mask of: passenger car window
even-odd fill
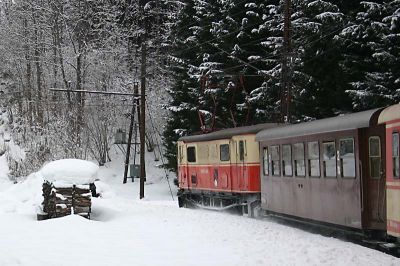
[[[271,171],[272,175],[276,176],[280,176],[280,156],[279,145],[275,145],[270,147],[271,157]]]
[[[229,161],[230,159],[230,153],[229,144],[223,144],[221,145],[220,146],[220,161]]]
[[[355,167],[355,157],[354,144],[354,140],[353,138],[349,138],[347,139],[341,139],[339,142],[340,148],[339,146],[340,164],[340,176],[343,177],[354,177],[356,176]]]
[[[322,155],[323,160],[323,168],[324,176],[327,177],[336,177],[336,150],[335,143],[336,142],[333,141],[329,142],[325,142],[322,144],[323,152],[322,150],[323,156]]]
[[[193,146],[189,147],[187,147],[187,158],[188,162],[196,162],[196,148]]]
[[[269,148],[265,147],[263,149],[263,171],[264,175],[269,175],[269,171],[268,158],[268,149]]]
[[[295,176],[298,177],[305,177],[306,173],[305,166],[305,160],[304,143],[297,143],[293,145],[294,151],[294,158]]]
[[[370,175],[371,178],[380,178],[381,168],[381,150],[380,137],[378,136],[374,136],[369,138],[369,149]]]
[[[286,176],[291,176],[293,175],[292,164],[292,149],[291,145],[284,144],[286,145],[282,145],[282,167],[283,175]]]
[[[399,133],[396,132],[392,134],[392,151],[393,173],[393,177],[395,178],[399,178],[400,174],[399,155]]]
[[[320,177],[320,168],[319,149],[319,144],[316,140],[315,142],[308,142],[308,166],[309,176],[314,177]]]

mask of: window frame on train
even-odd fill
[[[322,144],[322,154],[321,152],[322,158],[322,169],[323,177],[328,178],[337,178],[337,159],[336,148],[336,144],[335,140],[331,140],[327,141],[323,141]],[[328,154],[325,153],[331,152],[327,150],[327,147],[331,145],[333,145],[333,159],[328,158],[324,157]],[[330,166],[330,162],[334,162],[334,166]],[[329,174],[328,172],[329,169]]]
[[[270,167],[272,176],[281,176],[281,167],[280,163],[281,159],[280,149],[280,145],[272,145],[268,148],[270,148],[270,154],[271,158],[270,162],[271,166]],[[277,149],[277,153],[275,154],[273,153],[275,146]],[[276,168],[274,162],[277,162],[277,170],[276,172]],[[277,155],[277,157],[274,157],[274,155]],[[278,159],[273,159],[276,158]]]
[[[339,148],[338,146],[339,152],[339,167],[338,165],[339,172],[339,176],[343,178],[356,178],[356,159],[355,154],[356,156],[355,147],[355,141],[353,137],[350,137],[346,138],[340,138],[339,141]],[[348,141],[352,141],[351,149],[352,147],[352,156],[345,156],[342,149],[343,145],[341,144]],[[352,175],[349,175],[344,172],[346,172],[344,166],[343,168],[345,160],[352,163],[353,165],[352,169],[353,169]]]
[[[187,159],[188,163],[196,163],[197,160],[196,155],[196,146],[187,146]]]
[[[281,161],[282,175],[286,177],[293,177],[293,165],[292,160],[293,156],[292,151],[292,145],[290,144],[282,144],[282,151]],[[289,147],[288,152],[289,150],[288,158],[285,159],[285,148]],[[290,173],[287,173],[286,168],[289,165]],[[287,165],[286,166],[286,162],[289,162],[289,164]]]
[[[239,140],[238,144],[239,160],[240,162],[244,162],[245,156],[245,141],[243,140]]]
[[[220,144],[219,147],[220,152],[219,157],[219,158],[221,162],[225,162],[230,161],[230,145],[228,144]],[[227,151],[226,149],[227,147]]]
[[[321,176],[320,157],[320,146],[319,141],[310,141],[308,142],[307,143],[307,157],[308,175],[309,177],[318,178],[322,177]],[[311,157],[310,150],[310,144],[315,144],[316,142],[318,153],[316,157]],[[313,171],[312,161],[315,161],[313,160],[317,160],[317,164],[314,164],[317,166],[318,174],[316,175],[314,175],[312,171]],[[312,155],[314,155],[313,153]]]
[[[306,161],[305,151],[305,147],[304,142],[293,143],[293,149],[294,167],[294,173],[295,177],[301,178],[305,178],[306,176],[307,171],[306,168],[306,164],[305,159]],[[300,175],[298,170],[299,168],[297,163],[298,161],[302,161],[303,164],[304,174]],[[296,150],[297,150],[296,146],[298,146],[301,145],[302,147],[302,151],[301,153],[297,153]],[[301,154],[302,156],[302,158],[298,158],[297,154]]]
[[[268,147],[263,147],[263,174],[266,176],[270,175],[269,174],[269,158]]]
[[[400,157],[399,155],[400,139],[399,132],[395,131],[392,134],[392,168],[393,178],[395,179],[399,179],[400,177],[400,160],[399,162]],[[397,136],[397,140],[395,143],[395,136]]]
[[[379,179],[381,178],[382,166],[382,155],[381,148],[382,150],[381,144],[381,140],[380,136],[370,136],[368,140],[368,146],[369,166],[369,174],[372,179]],[[378,155],[371,155],[371,140],[376,139],[377,139],[379,145],[378,148]],[[374,163],[377,162],[378,169],[377,174],[378,172],[378,176],[373,175],[373,163]]]
[[[181,165],[183,162],[183,147],[184,146],[180,145],[178,147],[178,160]]]

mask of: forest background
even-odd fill
[[[101,165],[112,159],[109,153],[116,129],[128,127],[130,110],[134,102],[130,96],[95,95],[82,92],[53,92],[51,88],[70,90],[92,90],[110,92],[133,92],[133,86],[141,79],[141,50],[145,41],[148,114],[146,120],[149,139],[158,144],[166,157],[165,166],[171,169],[176,168],[176,140],[181,136],[198,132],[268,122],[277,122],[281,116],[283,39],[283,0],[213,0],[209,1],[193,0],[184,1],[114,0],[107,1],[81,0],[25,0],[13,1],[2,0],[0,4],[0,130],[8,144],[0,143],[0,155],[4,154],[10,145],[21,147],[21,152],[6,153],[12,176],[22,176],[40,167],[45,161],[70,157],[97,160]],[[290,121],[299,122],[385,106],[400,101],[400,1],[291,0],[291,35],[292,49],[288,55],[291,96]]]

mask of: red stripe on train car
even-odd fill
[[[399,185],[387,185],[387,189],[389,189],[400,190],[400,182]]]
[[[259,164],[254,165],[248,164],[243,165],[241,164],[236,164],[234,165],[215,165],[195,166],[191,165],[179,166],[178,179],[179,177],[179,187],[182,189],[198,189],[225,192],[257,193],[261,191],[260,178],[260,173],[259,175],[260,168]]]
[[[388,220],[387,223],[387,231],[395,232],[396,233],[400,233],[400,221],[390,220]]]

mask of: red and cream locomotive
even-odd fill
[[[178,142],[178,160],[179,202],[180,206],[189,204],[202,205],[203,207],[227,209],[228,208],[238,208],[251,215],[255,207],[259,206],[260,200],[260,163],[259,148],[258,144],[255,140],[255,135],[261,130],[275,127],[279,124],[261,124],[252,126],[227,129],[205,134],[182,137]]]

